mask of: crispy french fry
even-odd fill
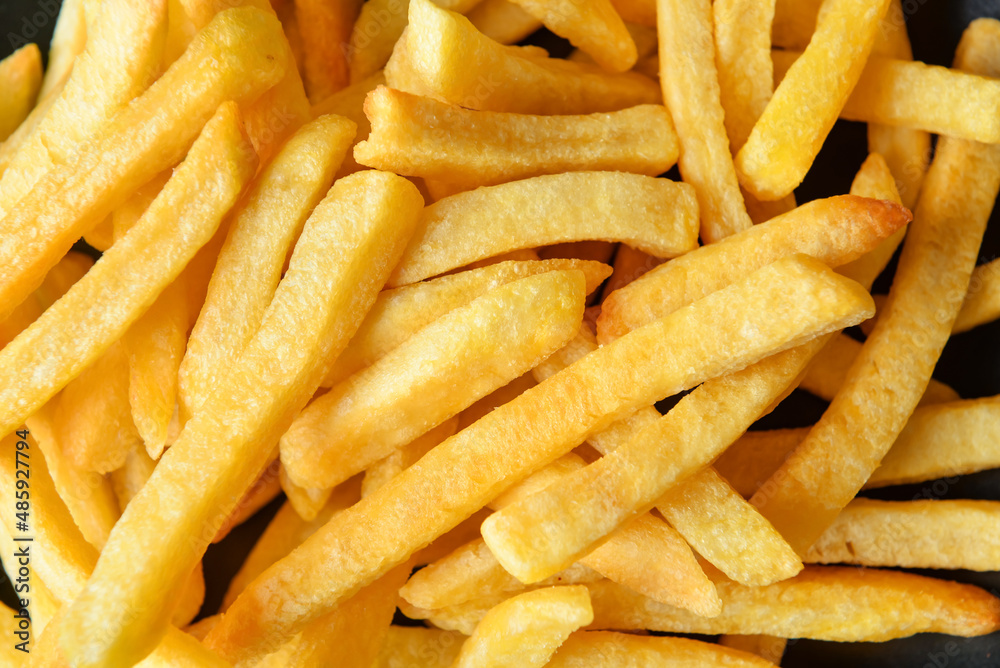
[[[477,31],[465,17],[439,8],[427,0],[410,0],[409,23],[385,69],[388,86],[407,92],[435,97],[467,108],[533,114],[583,114],[615,110],[642,104],[660,103],[660,93],[655,82],[645,76],[629,72],[613,74],[592,66],[546,57],[535,48],[511,47],[494,42]]]
[[[380,70],[374,74],[337,92],[327,98],[321,103],[311,108],[315,117],[328,114],[335,114],[350,119],[356,123],[357,129],[354,139],[354,145],[368,138],[371,129],[371,125],[363,110],[364,102],[368,94],[377,87],[385,83],[384,73]],[[347,152],[338,172],[338,177],[353,173],[365,168],[356,162],[352,150]]]
[[[657,13],[661,87],[665,104],[670,108],[682,149],[679,161],[680,171],[686,182],[693,184],[698,200],[701,219],[701,238],[706,243],[712,243],[753,226],[744,205],[727,140],[712,31],[712,8],[710,0],[657,0]]]
[[[29,44],[19,49],[9,56],[0,61],[0,86],[5,92],[5,100],[0,106],[0,142],[6,140],[28,116],[35,104],[42,81],[41,53],[35,44]]]
[[[280,461],[275,457],[246,492],[227,519],[221,526],[213,539],[213,543],[217,543],[225,538],[231,530],[253,516],[256,512],[276,498],[282,491],[279,472],[280,468]]]
[[[31,295],[15,308],[7,318],[0,322],[0,344],[6,345],[31,324],[89,270],[94,261],[85,254],[70,251],[46,275],[41,285]]]
[[[366,496],[373,493],[401,472],[417,461],[434,447],[453,435],[457,430],[460,418],[456,415],[407,444],[399,448],[390,455],[369,466],[364,474],[361,490],[361,495]]]
[[[527,373],[476,402],[459,415],[458,431],[460,431],[500,406],[510,401],[537,384],[531,372]]]
[[[953,333],[960,333],[1000,318],[1000,260],[996,260],[976,267],[972,274],[967,294],[952,329]]]
[[[215,532],[267,462],[275,441],[318,387],[331,358],[340,352],[368,309],[415,226],[422,201],[416,189],[401,177],[369,170],[338,181],[306,223],[286,273],[256,333],[234,366],[157,466],[152,477],[126,509],[87,586],[68,611],[62,634],[63,646],[84,662],[122,663],[144,657],[163,635],[181,577],[200,559]],[[93,632],[93,624],[119,629],[114,635]],[[164,494],[178,500],[167,509],[159,502]],[[133,608],[136,600],[148,602],[140,611]],[[146,556],[139,562],[133,556],[138,549]],[[115,582],[111,596],[106,582]]]
[[[173,626],[182,627],[190,623],[197,615],[204,601],[205,591],[205,584],[202,564],[200,560],[188,577],[183,586],[183,592],[171,619]]]
[[[770,101],[735,159],[737,173],[744,188],[760,200],[776,200],[790,194],[802,181],[860,76],[870,53],[889,0],[832,0],[801,58],[777,86]]]
[[[406,285],[490,257],[514,250],[561,242],[589,239],[621,241],[659,257],[674,257],[697,247],[697,204],[691,187],[685,184],[640,175],[609,172],[578,172],[537,177],[463,193],[442,200],[426,208],[422,216],[421,226],[389,281],[390,286]],[[553,203],[559,201],[559,209],[553,209]]]
[[[348,60],[348,45],[355,22],[362,8],[362,0],[342,0],[335,2],[324,0],[295,0],[295,14],[303,45],[305,83],[311,102],[316,103],[345,87],[349,83]]]
[[[846,195],[807,203],[788,213],[738,234],[719,243],[703,247],[652,270],[605,300],[598,323],[598,340],[605,343],[693,301],[786,254],[801,253],[813,256],[828,265],[835,267],[855,259],[874,248],[879,242],[910,221],[910,213],[898,205]]]
[[[779,665],[788,643],[788,639],[765,635],[746,635],[722,634],[719,639],[719,645],[731,648],[757,656],[775,665]]]
[[[767,668],[773,666],[771,662],[746,653],[714,644],[686,638],[666,637],[652,637],[610,632],[578,632],[570,635],[547,665],[551,668],[583,668],[594,665],[594,661],[599,657],[600,665],[609,668],[631,668],[641,666],[649,668],[694,668],[698,666],[725,666],[733,668]]]
[[[507,45],[519,42],[542,27],[542,23],[515,3],[507,0],[483,0],[465,14],[476,29],[487,37],[499,43]]]
[[[366,112],[373,125],[373,134],[355,148],[355,159],[363,165],[392,171],[404,175],[447,180],[463,190],[536,176],[571,171],[620,171],[656,176],[667,171],[677,160],[678,146],[670,115],[662,105],[644,105],[614,112],[579,116],[541,116],[470,110],[380,86],[367,97]]]
[[[349,378],[309,405],[280,439],[281,460],[291,479],[300,486],[323,488],[337,485],[468,407],[472,403],[528,371],[534,363],[563,346],[579,328],[584,306],[584,279],[581,272],[549,272],[521,279],[497,288],[431,323],[370,367]]]
[[[0,433],[8,432],[41,406],[109,348],[142,313],[192,257],[197,249],[211,236],[225,212],[232,206],[257,164],[240,126],[235,104],[223,104],[161,194],[131,231],[101,258],[95,266],[31,326],[0,351],[0,404],[6,408],[0,415]],[[30,394],[25,392],[17,378],[24,373],[38,374],[43,380],[34,385]],[[122,458],[107,471],[121,466]],[[206,174],[215,174],[214,178],[206,180]]]
[[[395,668],[401,666],[412,668],[449,668],[460,650],[466,636],[459,633],[427,628],[395,626],[391,626],[382,645],[375,668]]]
[[[616,290],[625,286],[637,279],[647,272],[660,265],[663,261],[650,255],[625,244],[620,244],[614,256],[613,272],[603,289],[603,294],[605,298]]]
[[[808,434],[808,428],[795,428],[760,431],[749,431],[732,444],[716,461],[714,465],[719,474],[734,487],[739,494],[747,498],[751,497],[780,466]]]
[[[470,637],[465,640],[459,653],[452,665],[456,668],[491,667],[500,668],[505,666],[531,668],[538,668],[547,664],[551,656],[573,631],[592,622],[593,616],[587,589],[579,585],[544,588],[520,594],[501,603],[486,614]]]
[[[771,351],[759,333],[785,327],[790,298],[783,289],[774,289],[775,269],[723,289],[674,314],[600,349],[492,412],[438,446],[380,490],[334,518],[296,550],[264,572],[232,605],[223,621],[208,635],[205,642],[229,660],[243,661],[262,654],[265,647],[289,638],[300,628],[410,556],[416,550],[448,531],[519,479],[566,452],[621,417],[708,379],[754,363]],[[294,608],[276,605],[275,592],[285,599],[299,601]],[[789,268],[801,266],[799,259],[783,263]],[[448,494],[449,504],[437,504],[442,493]],[[831,273],[820,281],[841,283]],[[376,521],[380,531],[370,531]]]
[[[69,76],[78,56],[85,48],[87,37],[87,30],[82,0],[66,0],[61,5],[48,52],[48,63],[39,93],[39,99],[44,98],[62,85]]]
[[[961,305],[959,295],[965,295],[985,226],[1000,186],[1000,148],[942,137],[926,178],[914,219],[906,239],[886,310],[849,370],[843,385],[819,422],[787,461],[768,479],[776,483],[750,499],[777,528],[801,556],[864,485],[896,439],[923,393]],[[1000,21],[976,21],[966,30],[955,60],[958,66],[990,74],[1000,73]]]
[[[281,487],[295,511],[306,521],[311,521],[315,519],[329,500],[332,488],[324,487],[314,488],[301,486],[291,480],[285,467],[281,467],[279,474]]]

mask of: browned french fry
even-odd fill
[[[93,266],[93,260],[82,253],[70,251],[47,274],[41,285],[33,293],[14,309],[8,317],[0,322],[0,343],[4,346],[40,317],[42,313],[64,294]]]
[[[324,0],[295,0],[295,14],[303,45],[305,83],[310,99],[313,103],[319,102],[342,89],[349,83],[348,60],[348,45],[355,22],[362,8],[362,0],[342,0],[335,2]]]
[[[449,668],[457,655],[466,636],[459,633],[419,627],[391,626],[383,643],[375,668],[392,668],[405,665],[410,668]]]
[[[481,33],[499,43],[507,45],[519,42],[542,27],[541,21],[524,11],[519,5],[507,0],[483,0],[465,14],[473,26]]]
[[[782,48],[804,49],[808,44],[815,30],[818,16],[823,0],[776,0],[774,17],[772,29],[772,40],[775,45]]]
[[[953,333],[959,333],[1000,318],[1000,259],[979,266],[972,272],[968,291],[953,327]]]
[[[5,100],[0,106],[0,142],[5,141],[28,116],[35,104],[42,81],[41,53],[34,43],[22,47],[9,56],[0,61],[0,86],[5,92]]]
[[[282,491],[279,472],[280,466],[280,461],[276,457],[264,470],[253,484],[246,492],[227,519],[221,526],[213,539],[213,543],[217,543],[225,538],[231,530],[244,522],[279,495]]]
[[[728,647],[755,655],[775,665],[779,665],[788,643],[788,639],[765,635],[744,635],[722,634],[718,641],[721,646]]]

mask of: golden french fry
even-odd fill
[[[390,286],[406,285],[490,257],[514,250],[562,242],[589,239],[621,241],[659,257],[674,257],[697,247],[697,202],[690,186],[668,180],[615,172],[577,172],[537,177],[479,189],[447,198],[427,207],[422,215],[421,226],[389,281]]]
[[[671,111],[682,149],[679,161],[680,171],[685,181],[692,184],[697,195],[701,218],[701,238],[706,243],[713,243],[737,232],[750,228],[753,224],[746,211],[727,141],[712,32],[712,8],[710,0],[657,0],[657,13],[661,86],[664,102]]]
[[[625,23],[625,27],[634,42],[637,54],[637,61],[646,58],[657,51],[657,37],[655,27],[646,26],[632,23]],[[570,52],[566,59],[574,62],[587,63],[595,63],[594,58],[583,50],[578,48]],[[636,64],[631,68],[636,70]]]
[[[136,449],[129,453],[124,465],[110,474],[114,494],[118,500],[118,506],[122,511],[145,484],[154,470],[156,463],[143,449]]]
[[[355,159],[363,165],[393,171],[402,175],[451,180],[453,186],[469,191],[481,185],[492,185],[534,176],[572,171],[619,171],[656,176],[667,171],[677,160],[678,146],[669,112],[660,105],[644,105],[610,113],[555,117],[471,110],[380,86],[369,95],[365,103],[366,113],[373,125],[373,134],[355,148]]]
[[[407,444],[399,448],[390,455],[368,467],[364,474],[361,490],[361,496],[367,496],[373,493],[401,472],[417,461],[431,449],[453,435],[457,430],[460,418],[456,415]]]
[[[735,668],[768,668],[774,665],[769,661],[748,654],[711,643],[685,638],[644,636],[610,632],[580,632],[571,634],[547,664],[551,668],[583,668],[594,665],[594,660],[599,657],[600,665],[607,668],[629,668],[643,666],[650,668],[671,668],[683,666],[725,666]]]
[[[333,114],[350,119],[357,125],[354,141],[355,145],[369,136],[371,126],[364,112],[363,108],[366,97],[372,90],[385,83],[384,73],[380,70],[374,74],[350,85],[328,97],[322,102],[311,109],[315,118],[322,115]],[[338,172],[338,176],[342,176],[356,172],[364,168],[355,161],[352,151],[348,151]]]
[[[291,637],[297,630],[462,521],[520,478],[563,454],[619,418],[708,379],[754,363],[770,352],[759,333],[782,327],[790,307],[788,293],[774,287],[774,269],[718,291],[690,306],[601,348],[489,414],[436,447],[378,491],[331,520],[301,546],[262,574],[232,605],[223,621],[205,638],[208,645],[229,660],[243,661],[263,654],[266,647]],[[275,596],[298,602],[293,608],[276,604]],[[842,284],[830,271],[821,281]],[[442,493],[448,494],[449,504],[438,504]],[[798,259],[785,262],[787,267],[800,266]]]
[[[1000,538],[997,519],[1000,503],[992,501],[952,500],[921,500],[894,502],[857,498],[850,502],[836,520],[810,548],[804,558],[811,563],[845,563],[869,566],[899,566],[911,568],[961,569],[977,571],[994,571],[1000,568]]]
[[[909,211],[897,205],[847,195],[807,203],[786,214],[733,236],[721,242],[700,248],[652,270],[605,300],[598,323],[598,339],[604,343],[690,303],[774,260],[791,253],[802,253],[813,256],[831,267],[836,267],[859,257],[873,248],[883,239],[910,221]]]
[[[294,509],[304,520],[311,521],[317,517],[330,498],[332,488],[323,487],[319,488],[311,488],[298,485],[290,478],[285,467],[281,467],[279,475],[281,488]]]
[[[476,402],[459,415],[458,431],[460,431],[500,406],[512,400],[528,389],[537,385],[532,373],[527,373]]]
[[[790,194],[802,181],[859,78],[871,51],[882,18],[890,0],[832,0],[801,58],[777,86],[771,99],[735,160],[737,174],[743,187],[760,200],[776,200]]]
[[[603,289],[603,296],[606,297],[616,290],[625,286],[637,279],[647,272],[660,265],[663,261],[650,255],[625,244],[620,244],[614,256],[613,272]]]
[[[1000,148],[944,137],[938,143],[901,256],[885,312],[848,371],[844,384],[819,422],[792,455],[769,479],[776,484],[757,492],[751,500],[802,555],[862,487],[888,451],[920,399],[948,336],[966,291],[986,223],[1000,187]],[[1000,21],[975,21],[965,32],[956,57],[956,64],[989,74],[1000,74]]]
[[[184,425],[206,400],[217,380],[237,358],[256,331],[278,284],[288,251],[301,231],[305,219],[328,190],[353,138],[355,127],[351,121],[337,116],[323,116],[299,130],[263,170],[230,218],[230,231],[219,254],[198,319],[191,333],[179,372],[180,423]]]
[[[199,561],[186,580],[183,585],[183,590],[178,604],[174,611],[171,622],[174,626],[183,627],[190,623],[197,615],[204,601],[205,591],[205,583],[202,562]]]
[[[62,630],[62,645],[85,662],[125,663],[145,657],[162,636],[182,578],[201,557],[222,522],[266,464],[274,444],[319,385],[331,358],[340,352],[370,306],[416,224],[422,201],[414,186],[401,177],[369,170],[338,181],[306,222],[287,271],[255,335],[231,369],[155,469],[153,476],[127,507],[88,584],[68,612]],[[159,500],[165,494],[177,499],[168,513]],[[94,625],[118,629],[114,635],[94,632]],[[138,600],[146,602],[140,611],[133,607]],[[137,549],[144,554],[142,561],[135,558]]]
[[[410,0],[409,23],[384,70],[389,87],[407,92],[435,97],[466,108],[534,114],[583,114],[615,110],[642,104],[660,103],[660,93],[655,82],[644,76],[630,72],[611,74],[594,66],[549,58],[536,48],[511,47],[496,43],[477,31],[466,18],[437,7],[428,0]]]
[[[83,232],[101,220],[131,192],[180,158],[222,101],[253,99],[281,77],[288,63],[281,50],[272,47],[281,27],[275,18],[250,7],[222,11],[197,37],[188,51],[149,90],[115,116],[100,133],[80,148],[72,165],[62,165],[42,178],[0,224],[10,243],[4,246],[4,252],[16,253],[17,261],[4,262],[0,277],[0,305],[15,305],[37,286],[44,274]],[[0,313],[5,315],[10,307],[0,307]]]
[[[355,22],[362,8],[362,0],[347,0],[336,2],[329,2],[322,0],[295,0],[295,14],[303,45],[305,83],[311,102],[316,103],[345,87],[349,83],[348,60],[348,45]]]
[[[750,587],[724,582],[717,585],[723,600],[723,612],[715,618],[705,618],[649,600],[609,581],[589,585],[595,616],[591,628],[642,629],[686,633],[717,634],[763,634],[791,638],[810,638],[840,642],[849,641],[879,642],[923,632],[938,632],[967,637],[993,632],[1000,626],[1000,601],[980,588],[901,572],[843,567],[808,566],[794,578],[764,587]]]
[[[760,431],[749,431],[732,444],[716,461],[714,465],[719,474],[736,489],[739,494],[747,498],[751,497],[780,466],[802,441],[808,432],[808,428],[795,428]]]
[[[593,622],[593,614],[587,589],[578,585],[540,589],[520,594],[496,606],[485,615],[469,638],[465,640],[459,653],[452,665],[456,668],[491,667],[500,668],[508,666],[512,667],[537,668],[548,664],[549,658],[574,630]]]
[[[375,668],[396,668],[403,666],[410,668],[449,668],[457,655],[466,636],[460,633],[417,627],[391,626],[382,645]]]
[[[772,40],[775,46],[790,49],[804,49],[808,44],[816,28],[818,15],[824,0],[776,0],[772,31]]]
[[[656,10],[657,12],[656,0],[614,0],[612,4],[624,21],[645,26],[656,27]]]
[[[501,44],[509,45],[519,42],[542,27],[542,23],[515,3],[507,0],[483,0],[465,14],[469,20],[476,29],[487,37]]]
[[[29,44],[19,49],[9,56],[0,61],[0,86],[5,92],[5,100],[0,106],[0,142],[6,140],[28,116],[35,104],[42,81],[42,71],[41,54],[36,44]]]
[[[953,333],[959,333],[1000,318],[1000,260],[996,260],[976,267],[972,274],[967,294],[952,329]]]
[[[280,440],[282,464],[295,484],[325,489],[339,484],[468,407],[475,401],[530,370],[531,366],[564,345],[580,326],[584,305],[584,279],[581,272],[550,272],[521,279],[495,289],[431,323],[367,369],[347,379],[310,404],[294,421]]]
[[[90,269],[94,262],[90,257],[71,250],[46,275],[42,283],[33,293],[14,309],[8,317],[0,322],[0,347],[4,346],[40,317],[42,313],[64,294],[77,281]]]
[[[159,197],[130,232],[101,258],[62,298],[0,352],[0,403],[5,409],[0,415],[0,433],[9,432],[106,351],[130,326],[177,275],[199,247],[211,236],[225,212],[231,207],[256,168],[256,160],[241,129],[235,105],[227,102],[219,109]],[[27,394],[18,378],[25,373],[37,374],[40,379]],[[122,458],[107,471],[121,466]]]
[[[77,56],[84,51],[87,38],[87,31],[82,0],[67,0],[61,4],[48,53],[48,65],[45,71],[38,97],[42,99],[61,86],[68,77],[76,61]]]
[[[731,648],[757,656],[775,665],[779,665],[783,656],[788,643],[788,639],[765,635],[746,635],[724,634],[719,637],[718,645]]]
[[[282,492],[279,473],[280,463],[276,456],[268,465],[240,500],[233,511],[219,529],[212,542],[217,543],[225,538],[232,529],[241,524],[274,499]]]

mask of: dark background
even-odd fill
[[[980,668],[1000,666],[1000,633],[968,640],[929,633],[885,643],[834,643],[792,639],[781,665],[792,668],[855,667],[881,666],[915,668]],[[1000,0],[902,0],[915,60],[949,66],[962,32],[972,19],[984,16],[1000,18]],[[1000,394],[1000,321],[951,338],[934,375],[957,390],[964,399]],[[867,155],[865,124],[841,121],[836,124],[814,166],[796,193],[799,202],[848,192],[854,175]],[[204,559],[207,594],[202,616],[216,612],[228,582],[257,537],[283,501],[281,496],[218,544],[210,547]],[[37,43],[45,52],[55,21],[59,0],[0,1],[0,59],[28,41]],[[989,471],[946,482],[938,481],[874,491],[870,496],[904,500],[920,498],[967,498],[1000,500],[1000,471]],[[777,411],[754,427],[768,428],[812,425],[821,415],[826,403],[798,390]],[[976,584],[1000,594],[1000,573],[978,573],[962,571],[920,572]],[[980,254],[980,263],[1000,257],[1000,215],[995,209]],[[568,44],[543,30],[527,41],[545,46],[556,56],[568,53]],[[875,285],[875,292],[888,292],[893,264]],[[0,584],[0,598],[12,605],[13,595],[8,582]]]

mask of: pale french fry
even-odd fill
[[[336,2],[321,0],[295,0],[295,14],[303,45],[305,83],[311,102],[316,103],[345,87],[349,83],[348,60],[348,45],[355,22],[362,8],[362,0],[344,0]]]
[[[181,424],[185,424],[199,409],[217,381],[237,358],[256,331],[278,284],[288,251],[298,236],[308,215],[328,190],[353,138],[355,128],[353,122],[338,116],[323,116],[299,130],[263,170],[230,218],[230,231],[219,254],[197,322],[191,332],[179,371],[178,394]]]
[[[424,620],[434,627],[449,631],[456,631],[465,635],[471,635],[482,618],[494,607],[511,598],[512,594],[508,592],[475,598],[465,603],[433,610],[427,610],[410,605],[401,599],[399,606],[404,615],[412,619]]]
[[[73,165],[63,165],[47,173],[1,222],[0,227],[10,243],[3,246],[3,253],[16,253],[17,262],[5,262],[0,275],[0,314],[4,315],[39,283],[44,274],[82,233],[101,220],[136,188],[179,159],[223,101],[253,99],[280,79],[288,63],[281,50],[273,47],[281,26],[272,16],[250,7],[222,11],[198,36],[188,51],[145,93],[115,116],[101,132],[79,149]]]
[[[467,108],[533,114],[584,114],[615,110],[642,104],[660,103],[660,92],[655,82],[645,76],[629,72],[615,74],[606,72],[594,66],[549,58],[535,48],[529,49],[501,45],[478,32],[466,18],[439,8],[427,0],[410,0],[409,23],[385,69],[388,86],[407,92],[435,97]]]
[[[698,206],[691,187],[685,184],[640,175],[611,172],[577,172],[537,177],[463,193],[439,201],[424,210],[420,227],[388,284],[394,287],[416,282],[480,260],[514,250],[562,242],[588,239],[621,241],[659,257],[674,257],[697,247]]]
[[[318,387],[331,358],[340,352],[368,309],[415,226],[422,201],[416,189],[403,178],[371,170],[338,181],[306,223],[286,273],[257,332],[231,370],[157,466],[152,477],[126,509],[85,590],[76,598],[63,624],[62,641],[67,650],[87,662],[123,663],[144,657],[161,639],[183,575],[199,560],[215,532],[267,462],[275,441]],[[160,500],[165,493],[178,500],[167,514]],[[94,624],[119,630],[113,635],[93,632]],[[134,606],[138,599],[147,602],[139,611]],[[135,559],[136,550],[141,550],[145,558]],[[109,596],[108,582],[115,583]]]
[[[684,180],[692,184],[697,195],[701,219],[701,237],[704,243],[712,243],[753,226],[744,205],[727,140],[712,31],[712,8],[709,0],[657,0],[657,13],[661,87],[665,104],[670,109],[682,149],[678,164]]]
[[[0,86],[5,92],[5,100],[0,106],[0,142],[6,140],[28,116],[35,104],[42,81],[41,53],[36,45],[30,44],[19,49],[9,56],[0,61]]]
[[[111,481],[115,495],[118,500],[118,506],[122,511],[145,484],[154,470],[156,463],[143,449],[137,449],[129,453],[124,465],[111,473]]]
[[[905,225],[912,217],[905,209],[887,202],[879,202],[848,195],[810,202],[766,223],[754,227],[721,242],[700,248],[652,270],[605,300],[598,323],[598,340],[604,343],[692,302],[774,260],[791,253],[804,253],[834,267],[856,259],[876,246],[881,240]]]
[[[594,665],[594,661],[599,658],[600,665],[609,668],[631,668],[641,666],[649,668],[696,668],[702,666],[725,666],[733,668],[767,668],[774,665],[770,661],[718,645],[691,639],[670,637],[652,637],[610,632],[580,632],[571,634],[547,664],[551,668],[583,668]]]
[[[5,409],[0,415],[0,433],[8,432],[37,409],[101,355],[125,332],[214,232],[224,214],[231,207],[256,167],[256,159],[246,142],[234,103],[222,105],[160,195],[130,232],[101,258],[62,298],[0,352],[0,403]],[[38,374],[39,380],[28,394],[15,376],[26,373]],[[119,467],[123,458],[108,470]]]
[[[205,641],[227,659],[241,661],[262,655],[267,646],[291,637],[297,630],[462,521],[520,478],[563,454],[623,416],[706,380],[756,362],[770,351],[758,333],[780,325],[789,306],[787,293],[773,288],[774,271],[767,271],[721,290],[676,313],[601,348],[489,414],[436,447],[384,487],[330,521],[301,546],[262,574],[231,606],[226,616]],[[285,599],[299,601],[294,608],[275,605],[275,592]],[[437,504],[444,487],[450,503]],[[376,521],[380,531],[370,531]]]
[[[44,98],[63,84],[70,74],[78,56],[85,48],[87,37],[87,30],[82,0],[67,0],[61,4],[48,53],[48,65],[45,71],[38,99]]]
[[[267,466],[250,488],[246,492],[227,519],[221,526],[213,539],[213,543],[217,543],[225,538],[231,530],[244,522],[279,495],[282,491],[279,472],[280,468],[280,461],[276,458]]]
[[[755,494],[751,500],[802,555],[864,484],[900,433],[923,393],[961,305],[959,295],[965,295],[985,226],[1000,186],[1000,148],[944,137],[938,143],[902,253],[886,310],[849,370],[843,385],[819,422],[787,461],[768,479],[776,484]],[[959,66],[990,74],[1000,73],[1000,21],[976,21],[966,30],[955,60]],[[935,266],[932,279],[926,267]]]
[[[483,0],[465,14],[476,29],[487,37],[499,43],[507,45],[519,42],[542,27],[542,23],[515,3],[507,0]]]
[[[961,569],[977,571],[996,571],[1000,562],[1000,536],[997,532],[1000,503],[992,501],[950,500],[921,500],[894,502],[857,498],[847,505],[837,519],[810,548],[805,557],[807,562],[824,564],[839,563],[872,566],[899,566],[911,568]]]
[[[30,325],[92,267],[94,261],[86,255],[71,251],[58,262],[47,274],[41,285],[31,295],[15,308],[7,318],[0,322],[0,344],[5,345]]]
[[[1000,260],[996,260],[976,267],[972,274],[967,294],[952,329],[953,333],[960,333],[1000,318]]]
[[[718,643],[722,646],[731,648],[754,655],[776,665],[780,665],[783,656],[788,643],[788,639],[765,635],[743,635],[725,634],[720,636]]]
[[[349,119],[355,122],[357,129],[354,139],[355,145],[369,136],[371,126],[363,108],[366,97],[372,90],[385,83],[384,73],[380,70],[374,74],[337,92],[327,98],[321,103],[311,108],[315,117],[328,114],[335,114]],[[343,176],[365,168],[354,160],[353,151],[348,151],[338,172],[338,176]]]
[[[859,78],[870,53],[889,0],[832,0],[801,58],[777,86],[771,99],[735,159],[736,170],[743,187],[760,200],[776,200],[790,194],[802,181]]]
[[[579,585],[544,588],[520,594],[498,605],[486,614],[470,637],[465,640],[453,664],[454,668],[492,667],[496,668],[509,667],[539,668],[547,664],[551,656],[573,631],[592,622],[593,616],[587,589]]]
[[[807,46],[815,30],[818,16],[823,0],[775,0],[775,11],[772,28],[772,40],[775,45],[782,48],[803,49]]]
[[[373,134],[355,147],[355,160],[364,165],[405,175],[452,181],[452,186],[467,190],[535,176],[572,171],[619,171],[656,176],[667,171],[677,160],[678,146],[670,115],[662,105],[644,105],[614,112],[581,116],[540,116],[471,110],[379,86],[366,100],[366,112],[373,125]]]
[[[375,668],[397,668],[404,666],[411,668],[449,668],[460,650],[466,636],[459,633],[427,628],[395,626],[391,626],[382,645]]]
[[[373,464],[365,471],[361,489],[361,495],[366,496],[373,493],[401,472],[417,461],[431,449],[453,435],[457,430],[459,422],[458,416],[454,416],[409,443],[399,448],[390,455]]]
[[[764,587],[748,587],[726,582],[717,583],[723,602],[723,612],[715,618],[705,618],[649,600],[609,581],[586,585],[591,593],[595,617],[591,628],[638,629],[701,634],[763,634],[791,638],[809,638],[839,642],[850,641],[879,642],[925,632],[936,632],[968,637],[990,633],[1000,627],[1000,601],[980,588],[901,572],[843,567],[808,566],[794,578]]]
[[[551,272],[524,278],[495,289],[431,323],[367,369],[343,381],[307,407],[280,439],[281,461],[293,482],[304,487],[328,488],[337,485],[468,407],[475,401],[530,370],[532,365],[566,344],[580,326],[584,305],[584,280],[581,272]]]

